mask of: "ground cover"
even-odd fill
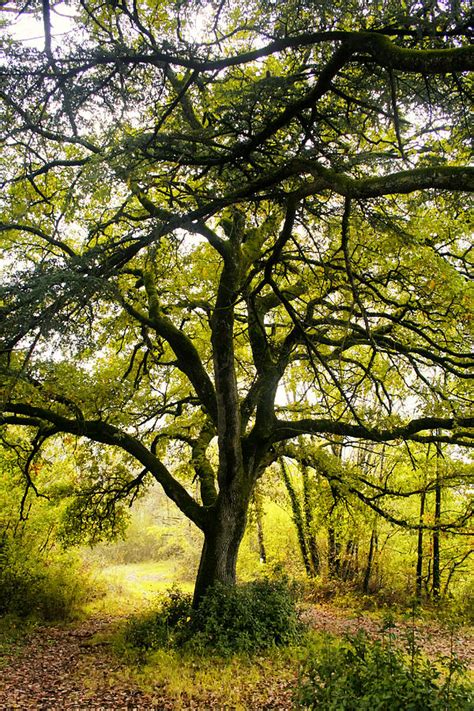
[[[112,566],[103,570],[103,578],[107,583],[106,594],[90,607],[86,617],[69,624],[30,627],[24,634],[10,624],[10,632],[3,630],[4,645],[0,645],[2,673],[0,683],[0,705],[2,709],[133,709],[140,711],[155,709],[291,709],[305,649],[276,650],[250,658],[201,658],[174,650],[159,650],[147,655],[136,654],[121,644],[121,630],[127,617],[149,607],[155,595],[170,583],[165,566],[139,564],[127,566]],[[447,627],[431,620],[392,618],[386,615],[344,609],[327,602],[321,604],[306,604],[301,614],[311,628],[312,643],[324,644],[324,634],[336,638],[362,630],[372,638],[390,637],[402,644],[409,634],[414,634],[416,643],[430,656],[455,654],[474,670],[474,631],[468,627]]]

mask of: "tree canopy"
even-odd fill
[[[55,19],[65,6],[45,0],[26,6],[41,21],[44,38],[39,49],[9,35],[9,16],[3,28],[0,92],[2,128],[0,221],[3,281],[0,297],[2,400],[6,442],[18,425],[30,432],[31,450],[24,463],[27,486],[36,487],[32,466],[49,438],[73,436],[122,451],[126,466],[102,466],[84,475],[82,503],[102,508],[132,499],[151,476],[206,536],[196,590],[197,599],[212,581],[232,582],[249,501],[256,481],[279,456],[308,440],[437,443],[468,448],[473,436],[469,391],[472,368],[472,293],[469,286],[471,255],[468,197],[474,186],[474,170],[469,165],[469,110],[474,60],[467,2],[350,2],[249,0],[244,7],[232,0],[179,2],[75,1],[68,5],[70,31],[56,37]]]

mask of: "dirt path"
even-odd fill
[[[15,646],[0,661],[0,710],[5,711],[167,711],[173,709],[237,709],[286,711],[292,708],[292,691],[295,681],[296,670],[284,679],[278,679],[270,669],[257,684],[246,686],[245,680],[236,679],[236,684],[242,684],[242,703],[236,706],[224,703],[211,693],[191,697],[183,696],[179,701],[167,695],[163,688],[156,687],[147,694],[139,688],[127,670],[105,645],[89,643],[93,636],[110,628],[115,618],[89,619],[73,627],[42,627],[31,634],[23,644]],[[307,608],[303,616],[314,629],[338,635],[363,629],[374,638],[380,634],[381,623],[367,616],[350,617],[348,613],[328,605]],[[439,626],[425,624],[416,629],[417,639],[426,652],[434,655],[449,654],[451,643],[450,634]],[[472,631],[463,631],[452,638],[454,651],[474,668],[474,637]],[[409,625],[399,622],[393,631],[401,639],[405,636]]]
[[[0,708],[4,711],[34,709],[47,711],[61,709],[87,710],[92,709],[148,709],[152,708],[169,709],[173,707],[152,698],[143,693],[120,674],[121,670],[112,657],[103,649],[87,645],[87,640],[110,625],[111,619],[92,619],[73,628],[65,627],[53,627],[41,628],[33,633],[24,644],[15,649],[3,659],[0,680]]]

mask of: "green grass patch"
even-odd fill
[[[85,607],[86,614],[98,614],[105,613],[119,616],[131,614],[146,610],[154,603],[159,595],[164,593],[174,582],[178,577],[178,566],[168,561],[128,564],[111,565],[104,568],[97,574],[99,584],[103,593]],[[182,583],[183,591],[192,592],[192,583]]]
[[[260,707],[272,693],[273,688],[276,694],[282,685],[294,683],[297,671],[297,663],[288,660],[287,654],[279,650],[269,655],[261,655],[250,658],[246,655],[235,655],[231,657],[203,656],[188,650],[160,649],[152,653],[140,670],[137,677],[145,690],[150,690],[157,685],[162,686],[175,701],[175,707],[179,708],[180,699],[193,697],[201,708],[229,708],[243,710]]]
[[[249,623],[251,618],[255,627],[255,607],[249,606],[242,620],[242,606],[248,605],[248,595],[241,597],[242,589],[248,593],[248,585],[237,588],[238,603],[233,595],[221,586],[211,592],[205,608],[208,623],[198,632],[194,629],[190,595],[175,589],[162,596],[154,610],[149,609],[131,617],[110,636],[100,636],[90,641],[91,645],[105,643],[118,658],[132,679],[146,692],[152,693],[161,687],[164,693],[172,699],[174,708],[188,707],[189,698],[200,708],[230,708],[242,710],[264,706],[271,697],[291,699],[301,654],[292,646],[278,646],[275,639],[275,619],[281,611],[281,605],[275,603],[274,596],[284,595],[286,606],[287,590],[271,581],[262,593],[251,586],[250,596],[261,601],[272,639],[261,645],[262,626],[256,625],[258,636],[249,650]],[[230,643],[229,622],[232,617],[235,636]],[[268,603],[270,599],[275,614],[269,614]],[[267,605],[263,604],[262,597],[267,597]]]

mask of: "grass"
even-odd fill
[[[106,566],[96,574],[101,592],[94,601],[86,604],[84,610],[86,616],[117,617],[117,623],[108,625],[106,630],[87,640],[87,645],[102,647],[116,660],[111,664],[110,683],[114,684],[115,674],[119,674],[119,681],[129,677],[131,683],[137,683],[144,691],[161,689],[172,700],[173,708],[189,707],[189,698],[201,708],[228,708],[239,709],[258,708],[273,702],[277,708],[292,708],[291,687],[295,687],[298,675],[310,647],[327,645],[327,636],[311,630],[300,646],[283,649],[272,649],[269,653],[252,656],[238,655],[225,659],[215,656],[201,656],[184,650],[164,649],[144,654],[130,648],[124,641],[125,618],[153,607],[157,597],[177,582],[184,591],[192,592],[192,581],[182,582],[179,568],[170,561]],[[0,668],[2,664],[2,655],[8,655],[28,633],[23,624],[9,618],[2,618],[0,622]],[[95,671],[89,668],[90,682],[94,687]],[[357,606],[352,604],[353,612],[357,615]],[[114,671],[118,663],[121,671]]]
[[[301,652],[296,649],[288,648],[283,650],[275,649],[264,655],[255,656],[237,655],[227,658],[216,656],[203,656],[187,651],[171,649],[161,649],[143,656],[123,644],[119,634],[112,643],[112,648],[115,653],[126,666],[131,679],[146,692],[152,692],[160,687],[173,702],[173,708],[179,709],[183,700],[191,698],[203,708],[230,708],[243,711],[249,708],[260,707],[274,692],[275,698],[293,685],[298,673],[299,659]]]
[[[122,616],[138,612],[150,606],[154,601],[157,595],[166,591],[175,582],[180,578],[178,567],[169,561],[161,561],[132,564],[111,565],[103,568],[97,575],[97,582],[100,593],[94,600],[84,606],[84,615],[93,615],[106,614],[114,616]],[[193,582],[185,581],[178,584],[186,592],[193,592]]]
[[[190,708],[190,699],[193,708],[230,708],[236,711],[245,711],[251,708],[263,708],[270,698],[279,702],[276,708],[292,708],[291,700],[298,673],[302,652],[302,648],[275,649],[265,654],[250,656],[239,654],[226,659],[215,655],[203,656],[186,650],[162,649],[143,654],[125,644],[123,637],[123,626],[114,626],[88,640],[86,645],[105,652],[111,661],[108,682],[112,687],[117,683],[126,683],[139,688],[145,693],[163,695],[172,705],[173,709]],[[101,682],[101,668],[87,666],[87,677],[92,692]]]
[[[268,654],[249,657],[245,655],[236,655],[228,659],[223,659],[217,656],[201,656],[188,651],[169,649],[164,649],[144,654],[130,648],[125,642],[123,633],[126,621],[120,619],[145,611],[154,606],[158,594],[166,592],[177,580],[182,591],[192,593],[193,582],[180,582],[179,570],[171,563],[165,562],[113,565],[103,568],[100,574],[100,582],[104,595],[87,606],[85,612],[89,615],[109,615],[118,617],[118,625],[112,625],[105,631],[97,634],[87,642],[91,647],[105,645],[120,661],[122,668],[121,674],[125,674],[145,691],[151,691],[161,687],[173,701],[173,707],[177,709],[191,697],[199,702],[202,708],[227,707],[243,710],[261,705],[268,696],[268,689],[274,689],[276,696],[286,693],[285,688],[297,677],[298,654],[296,649],[274,649]]]

